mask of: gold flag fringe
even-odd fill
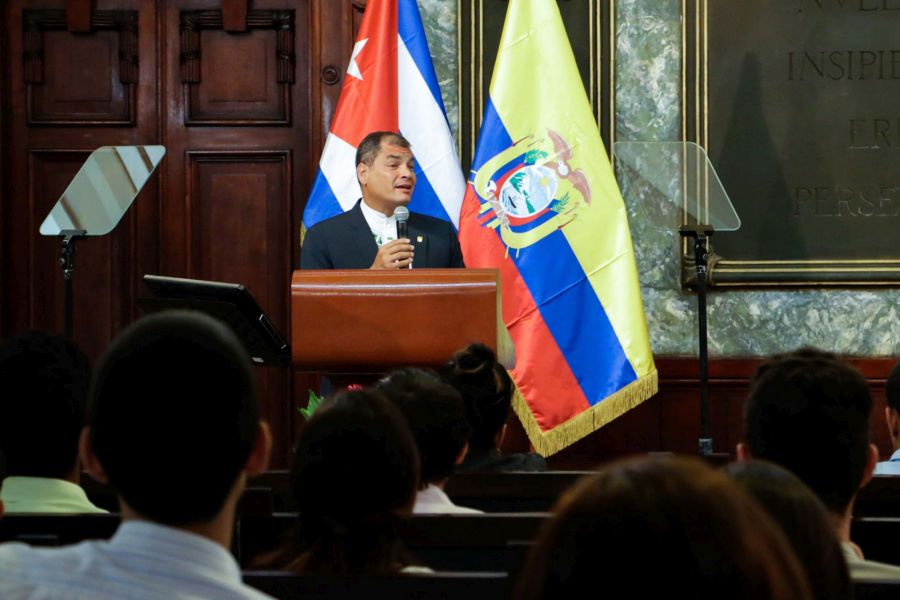
[[[545,457],[552,455],[575,443],[638,405],[658,392],[658,371],[654,370],[574,417],[548,431],[542,431],[520,391],[516,388],[513,398],[513,409],[521,422],[530,441],[537,453]]]

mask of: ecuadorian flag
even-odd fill
[[[512,374],[519,390],[513,404],[536,450],[545,456],[554,453],[592,432],[657,392],[657,374],[651,352],[625,207],[597,128],[555,0],[510,0],[480,134],[461,211],[459,235],[467,267],[501,269],[504,318],[516,346],[517,364]]]

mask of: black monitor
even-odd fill
[[[262,310],[245,286],[238,284],[149,275],[142,277],[151,296],[139,298],[138,303],[145,313],[174,309],[188,309],[200,311],[221,320],[230,326],[244,345],[254,364],[266,366],[289,366],[291,358],[290,347]]]

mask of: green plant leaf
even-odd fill
[[[298,407],[298,411],[305,419],[309,419],[319,407],[323,401],[324,398],[315,393],[311,388],[309,390],[308,402],[306,408]]]

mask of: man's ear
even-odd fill
[[[873,444],[869,444],[868,447],[866,466],[864,472],[859,488],[861,488],[868,484],[871,479],[872,479],[875,468],[879,460],[879,455],[877,447]]]
[[[747,444],[742,442],[737,444],[736,449],[738,462],[746,462],[752,460],[752,454]]]
[[[457,465],[461,464],[464,460],[469,450],[469,445],[468,441],[467,441],[456,458],[455,464]]]
[[[504,440],[507,432],[507,425],[505,422],[496,436],[496,446],[499,450]]]
[[[885,406],[885,421],[890,435],[892,439],[896,439],[900,434],[900,415],[892,408],[889,406]]]
[[[258,475],[263,472],[268,468],[272,445],[272,436],[268,423],[264,421],[259,421],[259,429],[253,447],[245,465],[244,470],[248,476]]]
[[[360,185],[365,186],[367,182],[369,171],[369,166],[365,163],[361,163],[357,165],[357,177]]]
[[[104,484],[108,483],[108,478],[102,465],[91,447],[90,440],[90,428],[86,426],[82,430],[79,439],[79,454],[83,469],[96,481]]]

